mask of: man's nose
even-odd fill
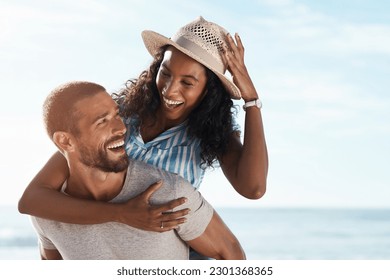
[[[126,127],[121,118],[115,118],[113,126],[113,130],[115,134],[117,134],[121,135],[125,134],[127,129],[126,128]]]

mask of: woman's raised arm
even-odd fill
[[[257,106],[246,107],[245,118],[245,133],[242,145],[239,135],[233,133],[230,140],[228,150],[225,154],[221,156],[221,166],[225,175],[238,193],[245,197],[252,199],[258,199],[262,197],[266,191],[266,187],[268,168],[268,155],[263,125],[261,111]],[[238,34],[235,34],[236,44],[230,34],[228,37],[229,48],[225,48],[224,56],[228,63],[228,69],[231,73],[233,77],[233,81],[241,91],[243,102],[257,101],[259,97],[250,77],[244,62],[244,47]]]

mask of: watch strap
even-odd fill
[[[260,99],[256,99],[256,100],[249,101],[244,104],[243,107],[244,111],[246,111],[246,108],[254,106],[258,107],[260,110],[262,107],[262,101],[261,103]]]

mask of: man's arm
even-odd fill
[[[206,229],[203,234],[196,238],[187,242],[187,244],[200,254],[216,259],[229,260],[241,260],[246,259],[245,254],[238,240],[225,224],[215,210],[214,210],[212,218]]]

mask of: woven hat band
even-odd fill
[[[191,52],[199,58],[202,58],[203,61],[212,68],[223,74],[224,74],[226,70],[226,66],[221,62],[219,62],[216,58],[206,51],[206,50],[195,43],[182,36],[175,38],[174,36],[171,40],[175,42],[180,46],[185,49]]]

